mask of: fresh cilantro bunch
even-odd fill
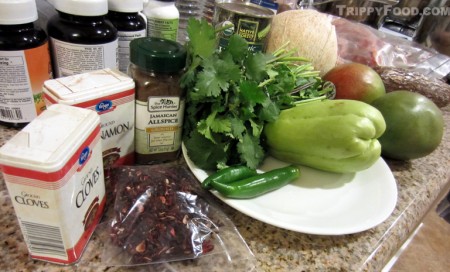
[[[188,67],[181,80],[181,86],[187,90],[183,140],[190,158],[198,167],[207,170],[214,170],[222,168],[228,165],[243,164],[251,168],[257,168],[264,158],[266,153],[263,147],[261,136],[265,124],[276,120],[281,110],[293,106],[299,101],[321,98],[329,94],[332,88],[324,88],[322,81],[310,63],[301,58],[292,57],[292,52],[287,52],[282,48],[273,54],[255,53],[249,51],[247,41],[236,34],[230,37],[227,47],[219,53],[217,47],[216,30],[205,19],[199,20],[191,18],[188,22],[187,30],[189,41],[186,45],[188,53]]]

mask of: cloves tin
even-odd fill
[[[47,105],[56,104],[56,103],[76,106],[90,109],[95,111],[100,115],[101,125],[101,135],[103,151],[103,163],[108,176],[109,169],[113,166],[118,165],[128,165],[134,163],[134,144],[135,84],[132,78],[125,74],[117,70],[109,68],[65,77],[46,81],[43,88],[44,96]]]
[[[267,36],[270,30],[272,19],[275,14],[275,12],[270,9],[246,1],[238,0],[226,0],[224,1],[217,1],[213,18],[213,24],[216,28],[229,27],[219,32],[219,50],[224,49],[228,44],[230,38],[233,34],[237,34],[244,38],[248,43],[248,50],[254,52],[265,52],[267,41]]]
[[[0,167],[26,244],[30,255],[34,259],[63,264],[70,264],[79,260],[92,234],[102,215],[105,205],[105,189],[100,136],[100,119],[97,113],[91,110],[58,104],[51,106],[20,131],[0,148]]]

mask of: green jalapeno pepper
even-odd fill
[[[201,184],[202,188],[207,189],[211,189],[211,184],[213,181],[225,184],[244,179],[253,176],[257,175],[257,171],[248,167],[239,165],[237,166],[230,166],[226,168],[219,170],[213,174],[207,177]]]
[[[217,191],[224,196],[230,198],[244,199],[249,198],[253,198],[269,192],[280,188],[286,185],[296,179],[300,176],[300,170],[295,166],[291,165],[273,170],[247,178],[226,184],[213,180],[210,185]]]

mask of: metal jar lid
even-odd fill
[[[216,4],[217,7],[237,14],[244,15],[252,17],[261,18],[271,18],[275,15],[273,11],[270,9],[252,3],[233,0],[228,0]]]
[[[173,73],[178,72],[184,68],[186,64],[186,59],[187,55],[186,50],[181,44],[171,40],[151,37],[143,37],[132,40],[130,44],[130,62],[145,70],[163,73]]]

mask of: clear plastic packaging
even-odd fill
[[[107,188],[108,198],[115,203],[109,203],[106,217],[101,225],[96,229],[96,239],[102,241],[101,256],[101,263],[95,262],[100,266],[116,267],[133,266],[133,270],[141,268],[146,271],[185,271],[189,269],[196,271],[213,271],[213,267],[218,267],[222,271],[251,271],[255,269],[255,260],[254,256],[230,219],[215,205],[215,201],[209,193],[201,188],[200,184],[185,165],[174,163],[145,166],[119,166],[114,169],[111,176],[111,188]],[[81,265],[93,265],[87,257]]]
[[[352,62],[359,62],[373,67],[378,66],[388,66],[406,68],[423,74],[431,77],[440,78],[444,77],[450,70],[450,57],[439,53],[433,49],[388,33],[383,32],[361,23],[353,22],[349,20],[337,17],[334,17],[332,22],[335,27],[338,41],[338,47],[339,63]]]
[[[215,1],[213,0],[176,0],[175,5],[179,11],[180,16],[179,20],[178,37],[178,43],[184,44],[188,41],[189,37],[188,38],[187,30],[188,20],[191,18],[201,19],[204,18],[211,22],[214,11]]]

